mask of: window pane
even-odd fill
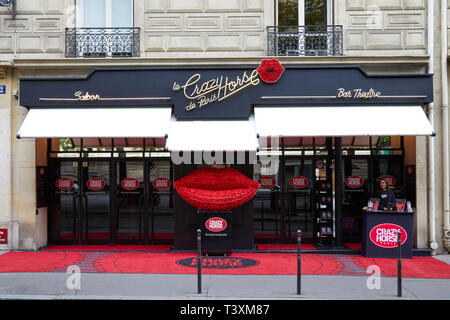
[[[111,27],[133,27],[132,14],[132,8],[133,0],[111,0]]]
[[[88,0],[83,2],[82,12],[83,16],[83,27],[106,27],[106,0]]]
[[[305,25],[326,25],[326,0],[305,0]]]
[[[278,5],[278,25],[281,26],[298,26],[298,0],[279,0]]]

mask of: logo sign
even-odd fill
[[[0,244],[7,244],[8,242],[8,229],[4,228],[3,228],[1,229],[0,230]]]
[[[68,178],[66,178],[62,177],[64,178],[59,178],[59,179],[55,181],[55,186],[60,190],[68,190],[73,188],[74,184],[72,180]]]
[[[277,59],[264,59],[261,63],[257,70],[260,77],[264,82],[269,83],[274,83],[278,81],[281,77],[282,74],[285,70]]]
[[[161,190],[169,189],[171,185],[171,181],[169,179],[162,177],[155,179],[152,183],[152,184],[156,189]]]
[[[270,189],[271,188],[276,185],[276,181],[273,177],[267,176],[263,176],[258,179],[258,182],[262,188]]]
[[[203,257],[201,260],[202,268],[211,269],[231,269],[249,267],[254,266],[259,264],[259,261],[251,259],[235,257]],[[176,264],[188,267],[197,267],[198,259],[196,258],[188,258],[184,259],[176,260]]]
[[[350,176],[346,178],[345,183],[349,188],[358,188],[364,185],[364,180],[362,177],[358,176]]]
[[[220,232],[226,229],[227,225],[227,221],[222,218],[218,217],[214,217],[209,219],[205,222],[205,226],[209,231],[216,232]]]
[[[126,190],[130,191],[135,190],[139,187],[139,182],[137,179],[133,178],[123,178],[121,182],[121,187]]]
[[[105,187],[105,181],[101,178],[96,177],[88,180],[86,184],[89,189],[92,190],[96,191],[101,190]]]
[[[307,178],[303,176],[295,176],[291,178],[289,182],[292,187],[302,189],[300,188],[305,188],[308,184],[309,182]]]
[[[378,179],[382,178],[386,180],[387,184],[387,187],[394,187],[396,184],[396,180],[393,176],[389,175],[384,175],[378,178]]]
[[[184,107],[187,112],[200,109],[212,103],[220,102],[230,97],[246,88],[259,85],[261,80],[267,83],[274,83],[278,81],[285,70],[277,59],[264,59],[258,68],[248,72],[246,71],[234,77],[230,77],[223,75],[218,75],[214,78],[203,79],[201,73],[196,73],[183,83],[174,82],[172,88],[174,92],[181,91],[190,104]]]
[[[406,241],[407,239],[407,233],[405,229],[398,225],[389,223],[383,223],[385,224],[380,224],[372,228],[369,234],[369,237],[372,243],[379,247],[384,248],[395,248],[398,246],[397,239],[397,234],[399,230],[401,233],[401,242],[402,246]]]
[[[316,163],[316,168],[321,169],[324,167],[324,161],[322,160],[317,160]]]
[[[6,85],[0,85],[0,94],[6,94]]]

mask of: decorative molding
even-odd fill
[[[6,67],[2,66],[0,66],[0,79],[2,79],[6,78],[7,73],[6,71]]]

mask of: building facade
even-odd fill
[[[181,222],[174,210],[180,200],[172,185],[174,181],[193,169],[176,166],[170,152],[184,149],[167,147],[172,135],[154,134],[137,136],[89,135],[56,136],[50,134],[19,139],[17,135],[31,110],[42,108],[42,99],[32,105],[33,97],[45,98],[42,92],[51,94],[52,85],[44,86],[44,80],[89,80],[108,70],[123,70],[125,80],[138,70],[157,71],[162,82],[180,70],[186,71],[179,79],[186,80],[200,70],[213,77],[218,70],[231,78],[247,70],[248,75],[265,60],[276,59],[286,70],[284,74],[314,70],[314,77],[323,70],[339,80],[339,69],[345,82],[346,70],[358,69],[367,79],[387,77],[405,77],[405,82],[432,74],[432,97],[407,99],[403,93],[397,102],[388,100],[384,104],[396,105],[413,104],[422,107],[436,135],[411,134],[391,135],[383,133],[369,137],[355,134],[341,135],[281,135],[278,148],[273,153],[281,155],[281,169],[269,173],[259,159],[265,150],[260,145],[255,147],[255,163],[246,162],[239,170],[263,185],[270,176],[269,187],[260,189],[249,205],[251,229],[241,231],[246,243],[262,241],[288,242],[300,227],[311,242],[336,246],[346,242],[360,241],[360,210],[375,192],[377,178],[384,175],[395,178],[392,186],[398,197],[412,202],[415,212],[414,247],[436,254],[448,252],[450,246],[448,132],[448,76],[447,1],[403,0],[372,1],[368,0],[133,0],[17,0],[4,2],[0,9],[0,174],[3,182],[0,188],[0,225],[4,239],[0,246],[3,250],[37,250],[52,243],[130,242],[139,243],[166,241],[177,244],[176,234],[183,223],[194,226],[198,221]],[[115,103],[122,108],[162,104],[151,101],[124,100],[131,88],[118,79],[109,96],[123,101],[100,105],[103,109]],[[51,121],[77,122],[78,128],[109,121],[105,114],[92,119],[74,118],[65,113]],[[59,86],[55,85],[55,96],[47,96],[49,108],[60,109],[78,90],[75,85],[67,91],[72,95],[58,96]],[[98,87],[81,84],[84,89],[77,97],[96,103]],[[105,184],[101,194],[91,194],[87,182],[100,177]],[[347,177],[360,177],[362,185],[355,188],[344,183]],[[310,181],[304,189],[290,181],[297,176]],[[321,185],[324,181],[324,196],[333,198],[330,205],[320,203]],[[42,80],[42,91],[28,89],[27,83]],[[248,152],[252,148],[224,147],[219,150]],[[129,190],[120,185],[134,182],[143,187]],[[336,179],[335,164],[342,160],[342,174]],[[265,104],[283,106],[294,104],[284,100]],[[342,159],[336,159],[336,140],[342,150]],[[319,106],[330,101],[313,102],[310,98],[306,104]],[[376,102],[358,97],[361,106]],[[69,189],[57,187],[68,177]],[[402,123],[410,121],[408,115],[396,120]],[[251,102],[252,117],[258,103]],[[232,138],[231,127],[223,129]],[[156,180],[167,186],[158,189]],[[105,82],[116,77],[108,73]],[[189,243],[190,239],[182,238],[182,243]],[[325,120],[317,126],[328,126]],[[320,90],[309,95],[322,95]]]

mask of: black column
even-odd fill
[[[343,195],[342,156],[342,137],[335,137],[335,210],[336,242],[336,246],[343,246]]]

